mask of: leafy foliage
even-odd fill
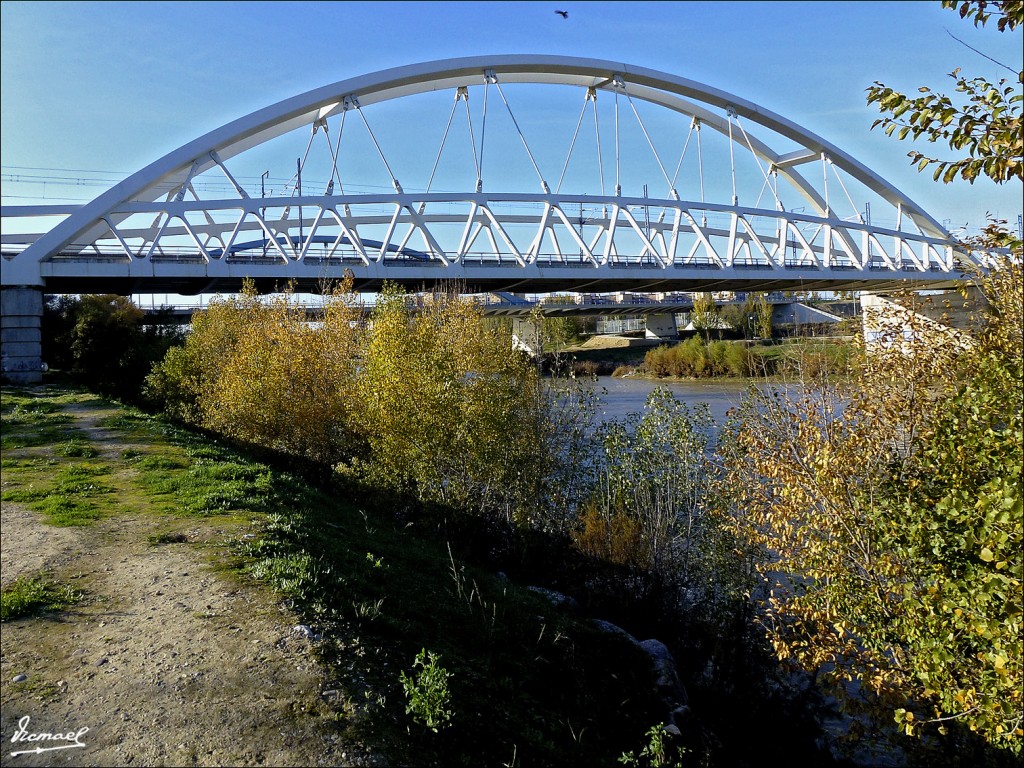
[[[617,762],[629,766],[642,766],[682,768],[683,764],[680,753],[690,751],[671,746],[671,736],[662,722],[651,727],[646,734],[648,742],[637,756],[634,751],[624,753]]]
[[[899,140],[924,138],[931,143],[945,143],[952,150],[966,153],[965,157],[953,160],[941,160],[914,150],[907,154],[920,171],[935,164],[934,179],[949,182],[959,177],[970,182],[983,175],[999,183],[1013,179],[1024,180],[1024,133],[1022,125],[1024,70],[1018,70],[1014,82],[1002,78],[996,85],[981,77],[969,78],[961,75],[959,68],[949,74],[956,82],[956,90],[967,102],[959,105],[948,96],[924,87],[919,88],[920,96],[911,97],[877,82],[868,89],[868,104],[877,104],[879,111],[891,115],[876,120],[871,127],[882,126],[888,136],[896,135]],[[1013,30],[1024,21],[1024,4],[1017,0],[997,2],[944,0],[943,7],[959,10],[960,17],[973,19],[977,26],[984,26],[995,14],[999,31]]]
[[[352,422],[359,310],[345,284],[324,299],[323,319],[316,328],[308,323],[304,309],[293,306],[287,292],[268,301],[261,300],[250,282],[238,297],[210,302],[209,308],[197,317],[183,349],[172,350],[148,379],[148,394],[174,416],[217,431],[233,438],[325,463],[334,463],[358,450]]]
[[[752,393],[734,433],[734,450],[726,454],[736,531],[760,549],[759,565],[767,590],[762,621],[779,657],[822,675],[852,707],[859,702],[871,715],[893,718],[903,734],[945,738],[948,746],[965,745],[973,734],[992,747],[1019,755],[1024,735],[1024,660],[1022,650],[1024,544],[1022,330],[1024,295],[1021,242],[996,221],[966,248],[1007,248],[976,281],[984,297],[982,328],[970,335],[946,332],[913,313],[912,296],[880,316],[866,341],[867,352],[848,390],[824,379],[807,377],[790,391]],[[956,89],[969,98],[964,108],[924,87],[916,100],[876,83],[867,99],[892,116],[878,121],[890,135],[940,141],[968,154],[961,160],[941,161],[910,153],[920,169],[936,163],[935,180],[986,176],[999,183],[1022,178],[1021,95],[1015,86],[958,76]],[[1021,2],[943,2],[980,26],[997,16],[999,31],[1015,29],[1024,19]]]
[[[704,292],[694,294],[691,315],[691,321],[695,329],[703,331],[707,335],[713,329],[718,328],[718,317],[719,311],[712,294]]]
[[[405,296],[394,287],[382,291],[372,318],[373,329],[365,348],[359,382],[361,397],[360,426],[369,446],[368,458],[359,471],[381,486],[413,492],[416,498],[520,521],[527,519],[538,496],[545,458],[542,423],[548,403],[533,361],[512,349],[508,335],[485,325],[479,307],[454,295],[436,294],[421,307],[410,307]]]
[[[623,585],[633,599],[653,599],[676,611],[681,609],[680,599],[685,595],[686,608],[708,626],[720,621],[739,595],[732,587],[742,581],[734,567],[735,542],[722,517],[712,508],[714,472],[710,442],[711,418],[706,404],[686,405],[665,388],[656,388],[648,398],[643,413],[604,424],[599,432],[603,449],[594,493],[583,509],[573,536],[576,545],[583,553],[629,568],[628,586]]]
[[[729,304],[722,308],[720,313],[722,320],[734,329],[742,332],[745,338],[769,339],[773,336],[772,307],[768,302],[766,294],[762,293],[749,293],[742,304]]]
[[[738,528],[762,549],[761,567],[771,589],[764,621],[778,654],[841,684],[854,681],[871,696],[875,711],[895,711],[905,732],[916,733],[927,723],[945,732],[952,721],[982,735],[986,741],[1018,752],[1021,746],[1022,604],[1022,384],[1021,351],[1005,321],[1020,314],[1020,258],[1006,260],[984,285],[993,293],[994,306],[1015,305],[1014,311],[992,316],[986,329],[966,352],[960,340],[921,324],[911,311],[894,310],[889,330],[876,339],[850,392],[824,382],[808,382],[789,393],[754,394],[736,437],[741,450],[731,458],[730,471],[743,480]]]
[[[154,323],[143,324],[144,313],[128,296],[108,295],[61,296],[52,298],[44,308],[44,354],[54,367],[66,370],[77,381],[100,393],[129,400],[137,399],[144,379],[154,364],[163,358],[169,348],[181,343],[183,333],[167,319],[163,324],[158,315]]]
[[[408,701],[406,709],[407,714],[413,715],[414,719],[436,733],[452,716],[452,711],[448,708],[450,701],[450,693],[448,687],[449,672],[439,665],[439,655],[422,649],[414,661],[413,667],[420,670],[413,675],[407,675],[403,670],[399,675]]]
[[[701,378],[723,376],[746,377],[762,368],[760,356],[754,351],[740,344],[722,341],[707,342],[703,336],[694,336],[674,346],[663,345],[647,352],[644,359],[644,368],[648,373],[657,377],[669,376],[691,378]]]
[[[22,617],[46,610],[57,610],[65,608],[79,601],[83,596],[69,585],[61,584],[43,576],[20,577],[5,585],[0,593],[0,622]]]

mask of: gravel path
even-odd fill
[[[19,505],[4,503],[0,509],[2,582],[44,571],[84,592],[85,599],[64,612],[3,622],[0,638],[0,729],[3,750],[0,761],[3,766],[83,765],[303,765],[380,764],[366,749],[341,743],[333,715],[321,696],[322,673],[297,622],[268,592],[214,569],[216,554],[227,533],[206,521],[191,522],[181,541],[155,545],[148,542],[161,522],[150,515],[109,517],[85,528],[55,528],[44,523],[38,514]],[[80,732],[83,746],[24,755],[13,752],[68,742],[11,740],[20,731],[32,734]],[[105,454],[116,455],[124,447],[95,426],[104,413],[68,408]]]

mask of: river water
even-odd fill
[[[724,424],[727,412],[738,405],[749,386],[747,382],[714,380],[702,381],[672,381],[636,378],[600,377],[594,385],[600,395],[600,401],[598,421],[624,418],[630,414],[641,412],[648,396],[655,388],[662,387],[671,391],[680,401],[690,405],[706,403],[717,427]]]

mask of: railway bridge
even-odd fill
[[[356,290],[373,292],[389,281],[420,291],[455,285],[467,293],[770,291],[884,290],[950,285],[986,256],[965,250],[939,223],[906,195],[840,148],[756,103],[693,80],[620,62],[544,55],[498,55],[425,62],[366,74],[301,93],[226,124],[164,155],[82,206],[3,206],[2,211],[2,357],[6,375],[28,381],[39,378],[42,295],[55,293],[198,294],[236,291],[247,278],[268,293],[290,283],[299,291],[320,292],[347,276]]]

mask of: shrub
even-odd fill
[[[407,699],[406,713],[412,715],[414,720],[435,732],[446,725],[454,713],[448,708],[450,701],[450,694],[447,681],[453,675],[438,664],[440,657],[436,654],[422,649],[413,662],[413,668],[419,667],[420,671],[414,675],[407,675],[404,671],[399,674]]]

